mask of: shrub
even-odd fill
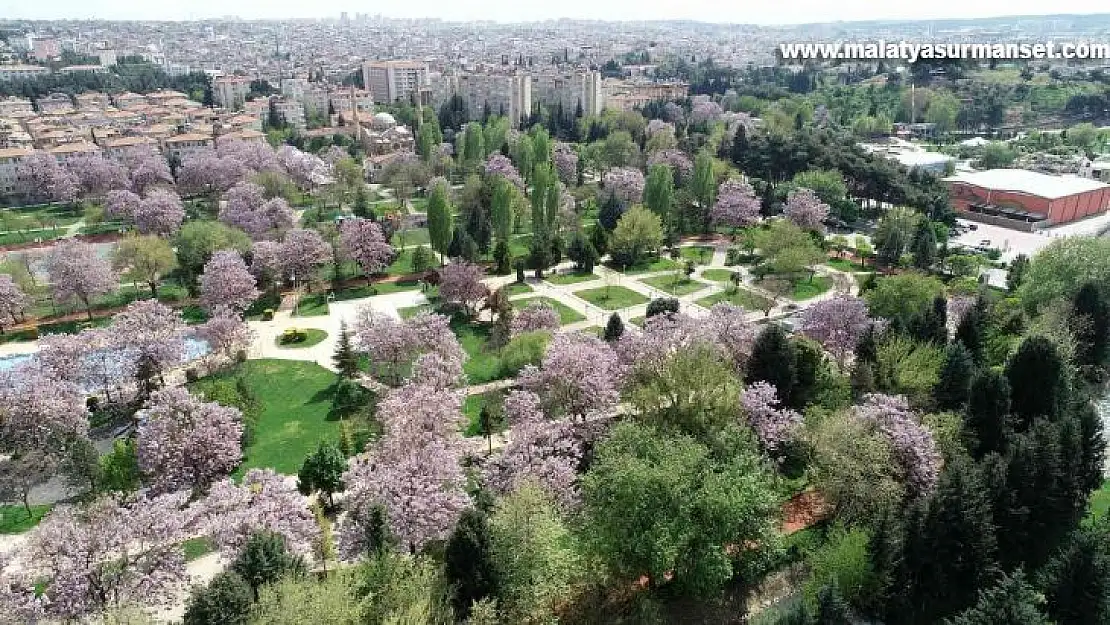
[[[282,334],[279,340],[281,344],[287,344],[304,342],[307,338],[308,335],[307,330],[299,328],[287,328]]]
[[[199,378],[199,374],[196,368],[190,367],[185,370],[185,376],[188,383],[196,382]]]
[[[646,317],[650,318],[663,313],[679,313],[679,301],[674,298],[658,298],[653,300],[647,305]]]
[[[521,334],[510,341],[503,349],[501,354],[502,370],[505,375],[515,376],[527,365],[539,365],[548,345],[552,338],[551,332],[540,330]]]
[[[268,308],[263,311],[262,316],[262,321],[269,321],[273,320],[274,316],[274,310]]]

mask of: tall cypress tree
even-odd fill
[[[446,185],[438,184],[433,187],[428,203],[428,226],[430,242],[433,249],[443,255],[447,254],[453,238],[453,217],[448,196]]]
[[[355,353],[351,342],[350,333],[346,325],[344,320],[341,320],[340,331],[335,351],[333,357],[333,362],[341,377],[347,379],[354,379],[358,374],[358,357]]]
[[[475,509],[471,508],[463,512],[445,547],[444,558],[444,571],[447,582],[453,586],[452,602],[457,616],[464,619],[469,615],[471,604],[494,594],[497,588],[497,576],[492,560],[490,541],[490,531],[485,514]]]
[[[1000,453],[1004,451],[1008,436],[1008,427],[1007,420],[1010,408],[1010,386],[1005,376],[986,368],[980,370],[972,377],[969,390],[964,432],[966,445],[973,458],[980,458],[989,453]]]
[[[1100,290],[1095,284],[1088,282],[1081,287],[1073,299],[1071,320],[1073,333],[1076,340],[1075,360],[1078,365],[1094,369],[1101,368],[1106,360],[1108,343],[1110,339],[1110,310]]]
[[[1052,625],[1041,609],[1043,599],[1031,585],[1027,583],[1023,572],[1019,570],[1011,575],[1005,576],[995,585],[981,593],[975,606],[945,622],[949,625]]]
[[[796,355],[793,347],[782,328],[775,324],[771,324],[759,335],[754,343],[748,365],[747,379],[749,383],[764,381],[775,387],[781,402],[785,405],[791,405],[791,394],[796,378]]]
[[[1046,600],[1046,612],[1059,625],[1086,625],[1090,623],[1110,623],[1110,523],[1105,516],[1102,520],[1088,527],[1081,527],[1071,534],[1068,540],[1038,573],[1037,586],[1043,590]]]
[[[922,270],[927,270],[935,263],[937,252],[937,241],[931,220],[922,217],[918,222],[912,241],[911,250],[913,254],[915,267]]]
[[[983,346],[983,326],[987,314],[986,301],[980,296],[974,305],[964,315],[957,327],[954,339],[959,341],[966,347],[977,364],[982,364],[984,355]]]
[[[1054,344],[1047,338],[1040,336],[1031,336],[1024,340],[1006,365],[1006,374],[1011,390],[1011,409],[1017,420],[1017,430],[1025,430],[1036,417],[1054,418],[1058,416],[1064,397],[1065,384],[1064,373],[1064,364]]]
[[[946,348],[944,361],[940,370],[938,382],[934,389],[934,397],[938,410],[958,410],[967,402],[970,385],[974,370],[974,364],[968,351],[960,342],[953,342]]]

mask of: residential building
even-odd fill
[[[530,99],[544,106],[553,107],[561,104],[565,112],[572,114],[581,106],[584,115],[600,114],[604,106],[604,99],[601,74],[593,70],[576,70],[567,72],[544,72],[531,75]]]
[[[175,158],[182,162],[191,155],[204,152],[213,148],[213,141],[210,135],[195,133],[187,133],[169,137],[163,140],[164,149],[164,153],[169,157]]]
[[[281,98],[275,96],[270,99],[270,106],[283,123],[299,130],[304,130],[306,127],[305,106],[299,101],[291,99]]]
[[[375,104],[389,104],[399,101],[417,101],[420,97],[421,91],[427,87],[429,83],[427,64],[419,61],[403,60],[369,61],[364,63],[362,67],[364,86],[371,93]]]
[[[4,97],[0,99],[0,117],[9,117],[20,114],[30,114],[34,113],[31,101],[29,99],[14,97]]]
[[[68,94],[55,92],[36,100],[40,114],[63,113],[68,113],[74,111],[73,101]]]
[[[227,76],[214,79],[212,83],[213,99],[218,105],[231,110],[237,110],[242,107],[250,91],[251,78],[236,76]]]
[[[128,136],[106,139],[100,142],[101,147],[106,155],[115,159],[121,159],[126,156],[129,152],[149,148],[158,150],[158,143],[154,139],[143,136]]]
[[[14,64],[16,65],[0,65],[0,80],[17,80],[30,78],[43,75],[50,74],[51,70],[47,67],[31,65]]]
[[[672,101],[682,99],[688,96],[688,84],[680,82],[659,82],[639,80],[604,79],[602,87],[604,102],[604,107],[620,110],[632,110],[653,101]]]
[[[60,56],[61,52],[61,48],[57,39],[48,37],[34,37],[31,42],[31,53],[34,59],[41,61],[49,60]]]
[[[76,141],[69,143],[65,143],[47,150],[57,161],[63,164],[76,156],[100,152],[100,148],[96,145],[90,142],[82,141]]]
[[[481,119],[487,107],[491,114],[506,116],[514,126],[518,125],[530,115],[532,108],[531,77],[525,74],[466,73],[452,76],[444,76],[440,79],[448,83],[440,92],[443,101],[457,94],[466,104],[471,120]]]
[[[109,67],[117,64],[117,52],[114,50],[106,49],[96,50],[96,55],[101,66]]]
[[[1110,207],[1110,184],[1095,180],[1076,176],[1054,176],[1021,169],[993,169],[979,172],[963,172],[943,179],[948,184],[950,201],[954,209],[971,219],[1028,231],[1042,226],[1062,224],[1107,211]]]
[[[18,168],[23,159],[31,154],[32,150],[25,148],[0,148],[0,195],[10,195],[15,193],[18,186]]]

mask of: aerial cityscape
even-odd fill
[[[791,1],[759,9],[651,6],[618,22],[624,4],[504,7],[498,2],[354,10],[259,4],[80,5],[62,0],[0,12],[0,625],[60,623],[227,625],[313,624],[1110,625],[1110,117],[1110,14],[1081,2],[1049,7],[1024,2],[879,8]]]

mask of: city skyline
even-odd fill
[[[346,0],[328,3],[326,7],[283,1],[242,0],[232,5],[214,0],[177,1],[138,4],[113,2],[108,0],[60,0],[32,3],[3,0],[0,4],[0,14],[9,19],[179,20],[217,19],[231,17],[243,19],[333,19],[344,13],[351,17],[358,13],[394,18],[436,18],[448,21],[472,21],[521,22],[569,19],[615,21],[648,21],[691,20],[713,23],[776,25],[885,20],[928,21],[933,20],[996,18],[1001,17],[1105,13],[1105,5],[1094,0],[1076,0],[1054,5],[1049,12],[1043,3],[1030,0],[992,0],[976,3],[941,0],[925,5],[890,4],[879,7],[864,0],[851,0],[834,4],[818,0],[794,0],[755,7],[723,6],[713,0],[689,0],[680,6],[669,3],[620,0],[603,3],[570,0],[556,4],[538,3],[524,4],[507,0],[488,0],[478,3],[458,3],[434,0],[416,5],[375,6]]]

